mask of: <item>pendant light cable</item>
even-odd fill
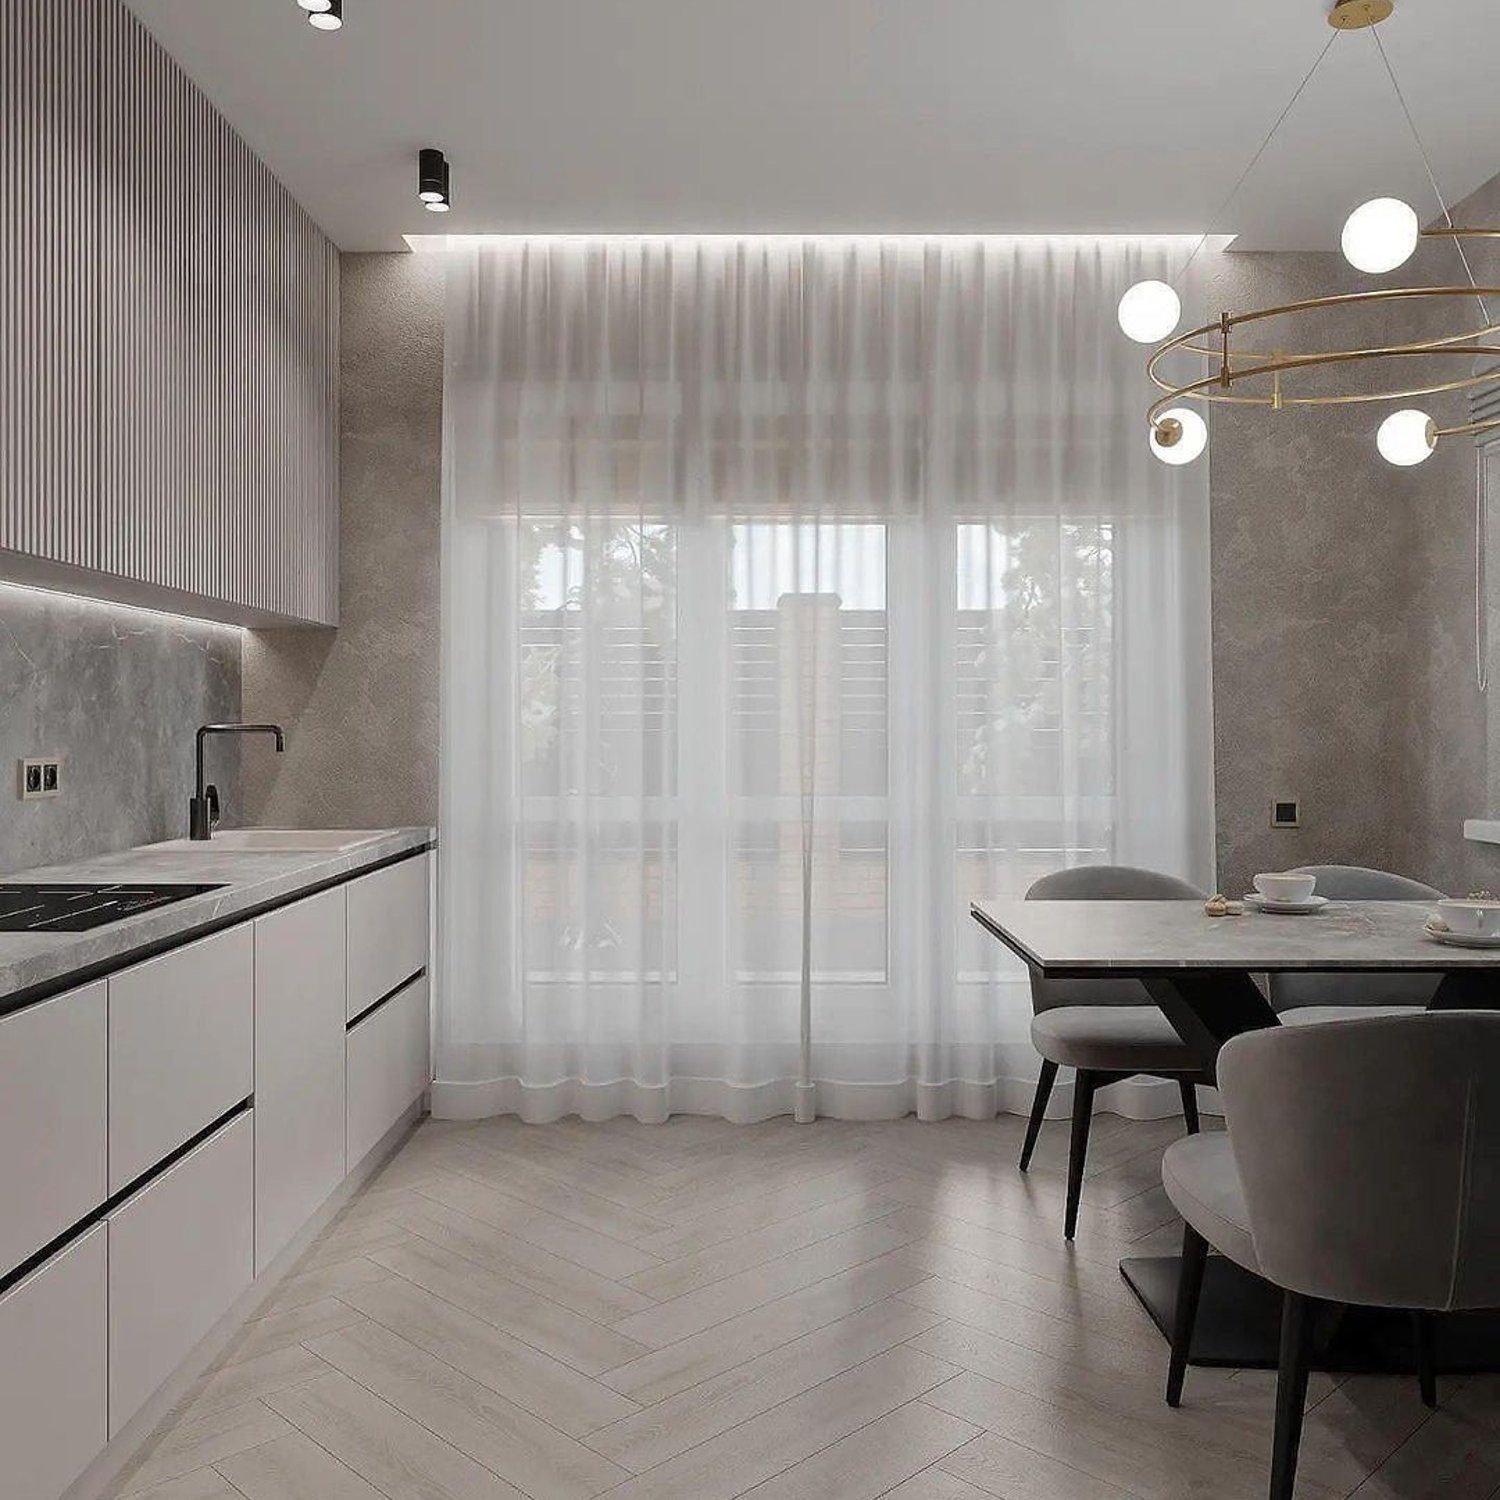
[[[1214,213],[1187,260],[1174,278],[1173,286],[1179,283],[1250,175],[1279,129],[1311,82],[1327,54],[1341,33],[1335,29],[1262,140],[1252,157]]]
[[[1376,26],[1370,28],[1370,32],[1417,149],[1438,204],[1439,210],[1450,230],[1456,227],[1427,152]],[[1478,285],[1461,240],[1455,236],[1454,243],[1470,286],[1475,290],[1476,299],[1486,323],[1491,321],[1484,298],[1478,291]]]

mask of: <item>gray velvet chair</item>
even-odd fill
[[[1381,1014],[1390,1015],[1410,1014],[1425,1010],[1442,976],[1438,974],[1386,973],[1350,974],[1307,973],[1271,975],[1270,1000],[1285,1024],[1302,1024]],[[1345,865],[1309,865],[1299,867],[1300,872],[1317,876],[1316,892],[1333,900],[1437,901],[1444,895],[1437,889],[1406,877],[1384,871]]]
[[[1187,1225],[1166,1400],[1175,1407],[1180,1398],[1209,1246],[1283,1289],[1283,1318],[1270,1495],[1275,1500],[1291,1498],[1304,1409],[1314,1316],[1321,1302],[1403,1309],[1413,1313],[1413,1359],[1426,1403],[1436,1405],[1430,1313],[1500,1308],[1500,1011],[1446,1011],[1265,1029],[1235,1038],[1221,1050],[1217,1073],[1229,1130],[1173,1143],[1162,1158],[1163,1185]]]
[[[1137,1075],[1159,1076],[1177,1080],[1188,1130],[1195,1133],[1199,1125],[1195,1089],[1197,1082],[1208,1082],[1190,1051],[1138,981],[1131,979],[1050,980],[1030,975],[1034,1011],[1030,1038],[1043,1060],[1020,1160],[1020,1170],[1027,1171],[1060,1065],[1076,1069],[1064,1236],[1074,1238],[1095,1093],[1104,1084]],[[1204,900],[1202,892],[1169,875],[1127,866],[1086,866],[1055,872],[1035,882],[1026,893],[1027,900]]]

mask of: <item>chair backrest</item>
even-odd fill
[[[1377,972],[1356,974],[1306,973],[1270,975],[1270,1002],[1277,1011],[1304,1006],[1333,1005],[1427,1005],[1442,976],[1438,974]],[[1317,876],[1316,892],[1333,900],[1435,901],[1442,898],[1443,892],[1410,878],[1384,871],[1348,865],[1305,865],[1298,872]]]
[[[1257,1255],[1268,1278],[1288,1289],[1338,1302],[1430,1310],[1500,1308],[1500,1011],[1439,1011],[1404,1017],[1375,1017],[1309,1026],[1273,1027],[1236,1037],[1219,1054],[1217,1074]]]
[[[1040,878],[1027,890],[1026,900],[1204,900],[1203,893],[1185,881],[1157,872],[1128,866],[1094,865],[1061,870]],[[1031,974],[1031,992],[1035,1013],[1065,1005],[1148,1005],[1153,1003],[1142,985],[1134,979],[1044,979]]]

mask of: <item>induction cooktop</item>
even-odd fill
[[[219,888],[218,884],[112,884],[74,883],[36,884],[0,882],[0,932],[83,932]]]

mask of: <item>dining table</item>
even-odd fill
[[[1199,1061],[1205,1077],[1214,1078],[1219,1049],[1243,1032],[1283,1024],[1267,997],[1262,977],[1278,973],[1414,973],[1434,976],[1430,1009],[1500,1009],[1500,947],[1463,947],[1434,938],[1426,929],[1432,902],[1331,901],[1315,912],[1293,915],[1246,909],[1235,915],[1210,915],[1199,900],[1033,900],[998,898],[972,901],[971,917],[1038,975],[1048,979],[1137,979]],[[1189,1362],[1198,1365],[1276,1368],[1279,1348],[1280,1291],[1223,1257],[1213,1256],[1205,1277]],[[1409,1316],[1384,1309],[1345,1309],[1330,1318],[1319,1334],[1316,1364],[1335,1373],[1409,1372],[1413,1365]],[[1452,1372],[1500,1369],[1500,1313],[1458,1313],[1435,1318],[1437,1367]],[[1166,1340],[1170,1340],[1181,1257],[1131,1256],[1120,1261],[1120,1272]]]

